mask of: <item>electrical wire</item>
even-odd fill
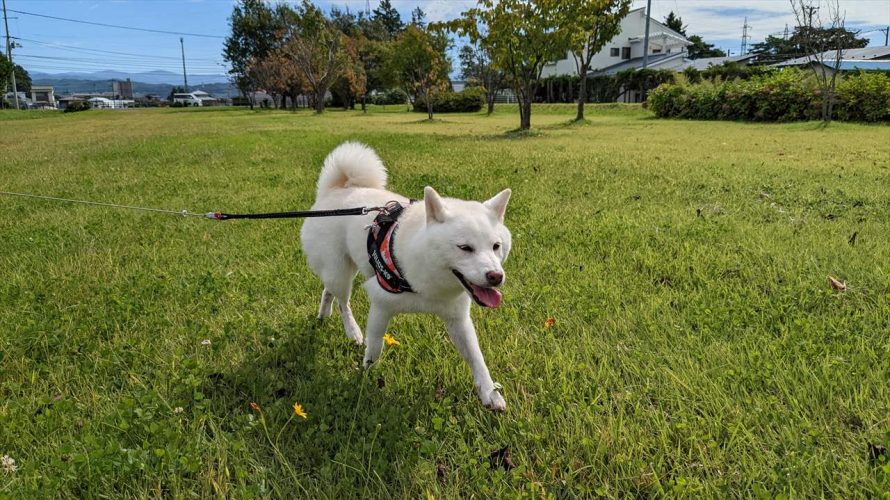
[[[12,9],[6,9],[10,12],[19,14],[56,20],[78,23],[97,26],[146,32],[184,36],[202,37],[207,38],[224,39],[227,37],[216,35],[203,34],[183,32],[152,29],[102,23],[72,19]]]

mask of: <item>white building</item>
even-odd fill
[[[592,57],[588,75],[607,75],[630,69],[639,69],[643,66],[646,23],[646,15],[645,8],[639,8],[629,12],[620,24],[620,32],[596,54]],[[687,46],[693,45],[687,38],[658,21],[650,18],[648,69],[660,69],[681,70],[689,63],[685,59]],[[575,60],[568,51],[563,59],[545,64],[541,77],[569,75],[577,75]]]
[[[88,99],[88,101],[93,109],[125,109],[135,107],[135,100],[110,99],[102,97],[93,97]]]

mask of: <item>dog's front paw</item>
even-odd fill
[[[504,398],[499,392],[501,388],[500,384],[495,383],[490,389],[480,389],[479,395],[484,406],[494,411],[505,411],[506,407],[506,403]]]

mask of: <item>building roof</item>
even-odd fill
[[[840,60],[839,70],[843,71],[870,70],[886,71],[890,71],[890,60]],[[833,68],[835,64],[835,60],[824,60],[823,62],[825,66]]]
[[[890,59],[890,46],[880,46],[878,47],[870,47],[855,49],[847,49],[842,51],[841,60],[875,60]],[[818,57],[814,58],[810,55],[791,59],[777,63],[773,66],[780,67],[805,65],[818,59],[827,60],[834,60],[837,52],[833,50],[821,53]]]
[[[736,56],[722,57],[698,58],[699,59],[690,60],[686,67],[692,67],[701,71],[713,66],[719,66],[723,64],[731,62],[740,63],[750,63],[750,60],[758,56],[755,54],[745,54]]]
[[[681,52],[670,54],[650,54],[648,60],[648,69],[673,69],[684,62],[685,53]],[[614,65],[594,71],[588,73],[589,76],[598,76],[613,75],[619,72],[630,69],[641,69],[643,64],[643,56],[631,59],[625,60]]]

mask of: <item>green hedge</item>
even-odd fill
[[[485,103],[485,99],[484,90],[478,87],[469,87],[460,92],[452,92],[450,91],[435,93],[432,98],[434,113],[473,112],[477,112],[482,109]],[[414,102],[413,109],[417,112],[427,112],[427,107],[424,99],[419,98]]]
[[[381,92],[378,92],[370,96],[367,102],[371,104],[380,105],[389,105],[404,104],[408,101],[406,93],[400,89],[395,88],[393,89],[388,89]]]
[[[779,72],[756,76],[748,80],[736,80],[720,83],[704,83],[693,85],[663,84],[650,93],[647,105],[658,117],[759,121],[788,121],[818,119],[821,115],[821,93],[812,78],[798,70],[792,68]],[[890,119],[890,77],[880,73],[858,73],[844,76],[836,89],[836,118],[843,120],[868,121],[884,121]]]
[[[64,113],[84,111],[91,109],[91,104],[87,101],[69,101],[64,109]]]

